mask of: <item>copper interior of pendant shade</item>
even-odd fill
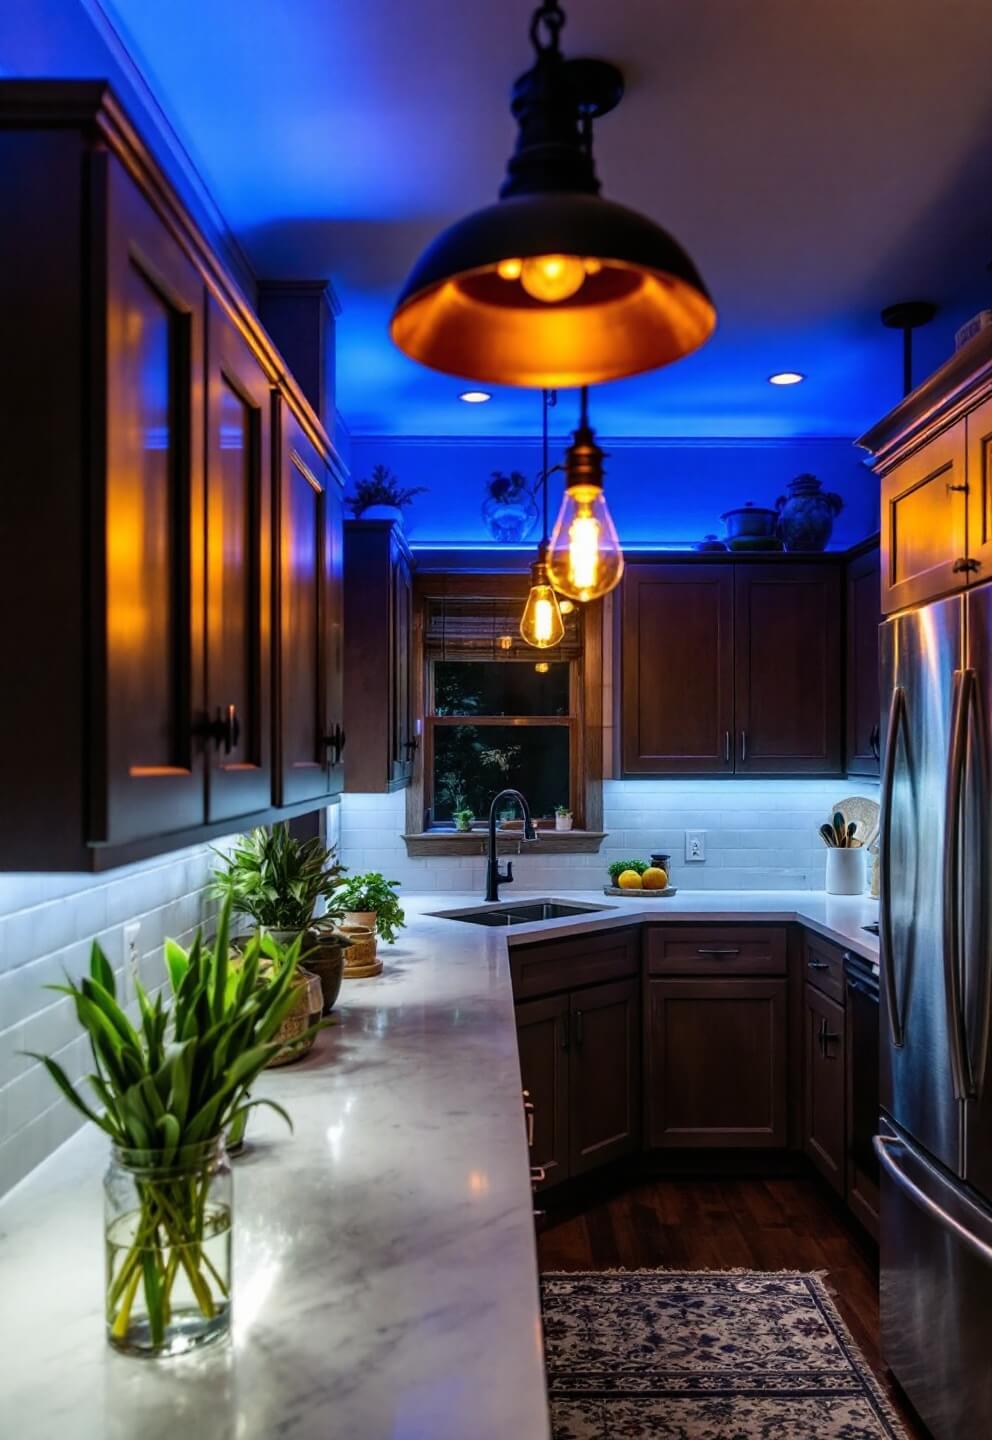
[[[390,333],[401,350],[426,366],[481,381],[527,387],[573,387],[591,385],[661,367],[697,349],[710,335],[717,321],[714,307],[704,292],[680,278],[603,259],[601,272],[588,278],[578,296],[551,305],[529,299],[513,303],[508,291],[520,292],[520,287],[497,277],[495,266],[441,282],[412,296],[394,314]]]

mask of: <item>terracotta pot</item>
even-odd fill
[[[377,925],[377,915],[375,911],[361,912],[345,911],[343,917],[343,928],[347,934],[347,927],[357,926],[366,928],[375,932]]]
[[[292,1063],[303,1058],[312,1048],[316,1038],[313,1028],[321,1017],[323,1006],[323,990],[318,976],[299,966],[294,981],[295,1001],[273,1038],[283,1046],[268,1063],[270,1068]]]
[[[345,959],[344,979],[366,978],[382,973],[382,963],[377,956],[377,939],[374,929],[369,926],[349,923],[347,917],[342,928],[351,943]]]

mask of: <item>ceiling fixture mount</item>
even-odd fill
[[[470,404],[479,404],[488,402],[492,397],[490,392],[479,390],[468,390],[461,393],[458,398],[463,402]]]
[[[618,536],[603,493],[603,461],[606,455],[597,444],[588,420],[588,392],[582,388],[580,423],[565,457],[566,488],[547,552],[547,567],[551,583],[556,591],[574,600],[585,602],[604,596],[618,584],[623,574],[624,560]]]
[[[511,108],[520,130],[498,203],[466,217],[438,236],[416,263],[397,302],[390,328],[393,341],[409,356],[430,368],[491,383],[540,388],[590,385],[655,369],[691,353],[711,335],[717,314],[691,259],[666,231],[642,214],[601,198],[592,155],[592,121],[616,107],[623,95],[623,78],[616,66],[602,60],[565,60],[559,42],[566,15],[556,0],[543,0],[530,21],[536,63],[514,84]]]
[[[883,309],[880,317],[884,326],[891,329],[900,329],[903,334],[903,390],[904,396],[909,394],[913,387],[912,367],[913,331],[931,322],[936,314],[936,306],[931,302],[918,300],[898,302]]]
[[[781,372],[776,372],[768,376],[768,383],[778,386],[790,386],[798,384],[802,382],[807,378],[804,373],[796,371],[783,371]]]

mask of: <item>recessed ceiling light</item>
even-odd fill
[[[479,390],[469,390],[459,394],[459,399],[465,403],[474,404],[479,404],[487,402],[492,398],[490,392]]]
[[[781,386],[790,386],[803,382],[806,377],[803,373],[795,371],[785,371],[774,373],[768,377],[768,382],[774,385]]]

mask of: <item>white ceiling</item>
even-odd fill
[[[610,57],[626,72],[627,98],[598,128],[595,151],[605,194],[649,213],[678,237],[696,260],[721,312],[718,334],[699,355],[655,375],[606,387],[593,399],[594,422],[611,435],[856,434],[900,396],[900,342],[877,322],[882,305],[917,295],[937,301],[942,313],[921,340],[919,374],[950,353],[955,325],[992,296],[992,176],[990,170],[992,3],[981,0],[571,0],[563,42],[566,53]],[[458,404],[458,383],[423,371],[393,350],[385,330],[391,302],[416,254],[437,229],[495,197],[514,136],[506,99],[512,79],[530,62],[526,34],[531,5],[520,0],[284,0],[280,6],[255,0],[113,0],[106,7],[259,274],[332,277],[341,297],[339,401],[350,427],[361,434],[520,434],[535,429],[539,405],[533,393],[500,391],[487,407]],[[808,372],[808,383],[785,391],[766,385],[767,373],[784,367]]]

